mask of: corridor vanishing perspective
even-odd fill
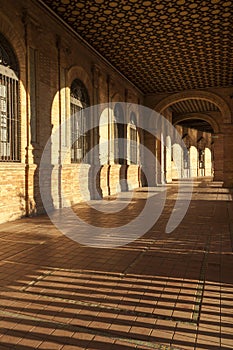
[[[94,0],[90,1],[80,0],[76,3],[70,0],[30,0],[6,1],[0,0],[0,174],[1,198],[0,223],[71,206],[87,199],[100,199],[106,196],[146,186],[156,187],[182,179],[211,177],[216,181],[221,181],[226,188],[233,188],[233,91],[231,30],[232,22],[230,1],[211,0],[208,6],[205,1],[181,0],[164,2],[137,0],[113,1]]]
[[[73,241],[60,233],[51,223],[47,216],[28,218],[0,225],[1,255],[0,273],[1,277],[1,334],[0,339],[1,349],[60,349],[64,350],[79,349],[205,349],[232,349],[232,304],[233,280],[232,269],[233,219],[232,212],[233,206],[232,191],[222,188],[222,183],[207,180],[195,181],[190,205],[186,215],[181,224],[170,234],[165,233],[165,227],[176,199],[177,187],[175,183],[168,186],[165,205],[161,216],[152,228],[143,236],[124,246],[106,249],[88,247]],[[125,210],[112,214],[104,214],[84,203],[76,204],[73,209],[87,222],[95,221],[103,227],[116,226],[120,222],[127,222],[130,217],[139,215],[145,203],[147,191],[154,196],[159,196],[159,190],[155,188],[134,191],[132,200]],[[116,205],[114,198],[109,197],[109,207]]]
[[[0,350],[78,350],[108,350],[149,349],[166,350],[232,350],[233,328],[233,196],[233,1],[223,0],[0,0],[0,280]]]

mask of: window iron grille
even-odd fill
[[[84,84],[78,79],[73,81],[71,88],[70,100],[71,120],[71,163],[77,163],[86,162],[85,158],[88,151],[89,143],[87,134],[85,130],[87,121],[86,114],[84,109],[89,106],[89,99],[87,90]]]
[[[19,108],[19,84],[17,70],[17,63],[12,51],[7,44],[5,39],[0,35],[0,162],[16,162],[20,161],[20,131]]]
[[[138,141],[137,124],[136,116],[135,113],[131,113],[130,118],[130,164],[138,164],[138,144],[137,146]]]

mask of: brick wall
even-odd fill
[[[44,209],[41,199],[39,181],[39,166],[42,153],[51,133],[55,133],[59,123],[66,120],[70,113],[70,87],[73,79],[80,79],[87,88],[91,104],[103,103],[115,101],[125,101],[135,103],[139,100],[143,100],[142,94],[138,91],[99,56],[83,43],[57,20],[35,2],[27,2],[27,8],[25,12],[25,0],[11,1],[0,0],[0,31],[7,39],[11,45],[19,62],[20,72],[21,159],[20,163],[10,164],[0,163],[0,195],[1,201],[0,222],[11,220],[26,215],[42,213]],[[61,205],[71,205],[101,193],[103,196],[115,193],[125,170],[120,165],[102,166],[96,180],[92,180],[95,170],[93,166],[87,165],[71,164],[69,154],[60,168],[57,160],[58,144],[53,140],[50,158],[44,169],[45,175],[43,186],[45,192],[49,193],[48,200],[51,206],[57,208]],[[133,187],[138,187],[138,168],[129,166],[128,170],[130,181]],[[62,143],[71,136],[68,129],[62,133]],[[98,140],[98,129],[90,142],[94,145]],[[33,74],[31,65],[32,59],[32,52],[35,57]],[[34,91],[30,98],[30,90]],[[96,185],[92,181],[96,181]]]
[[[1,184],[0,189],[0,196],[1,200],[0,205],[0,223],[1,223],[7,220],[13,220],[19,217],[22,217],[25,213],[25,166],[22,164],[7,164],[3,163],[5,164],[0,164],[0,180]]]

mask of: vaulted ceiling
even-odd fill
[[[177,124],[184,126],[182,127],[192,128],[198,130],[202,132],[206,132],[213,133],[214,131],[211,125],[207,122],[201,119],[194,119],[188,120],[188,119],[178,123]]]
[[[189,113],[189,114],[194,113],[199,114],[197,113],[202,113],[215,112],[219,111],[218,107],[215,104],[203,99],[187,99],[189,100],[185,100],[177,102],[171,105],[170,108],[173,112],[173,116],[176,117]]]
[[[186,100],[182,100],[173,104],[168,108],[172,111],[173,119],[172,117],[173,124],[179,124],[185,127],[190,127],[198,130],[204,132],[204,131],[208,132],[213,133],[213,129],[211,125],[206,121],[202,119],[203,115],[207,115],[211,116],[215,112],[220,112],[217,106],[209,101],[202,99],[190,99]]]
[[[129,0],[39,0],[48,6],[131,81],[145,93],[155,93],[174,92],[189,89],[199,89],[211,87],[227,87],[233,85],[233,38],[232,1],[216,0]]]

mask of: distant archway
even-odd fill
[[[177,118],[174,124],[175,125],[176,125],[184,121],[189,120],[196,119],[203,120],[209,123],[211,126],[215,134],[220,132],[220,127],[218,122],[213,118],[207,114],[203,113],[196,113],[194,114],[189,114],[182,116],[179,118]]]
[[[221,142],[222,135],[219,131],[219,126],[211,117],[204,114],[200,114],[198,115],[193,115],[181,116],[181,118],[176,119],[175,126],[182,127],[182,132],[185,132],[183,139],[188,137],[190,140],[187,147],[187,139],[185,143],[187,150],[180,151],[185,164],[185,153],[187,153],[187,158],[189,173],[192,177],[201,177],[206,176],[210,177],[214,176],[214,180],[223,180],[223,157],[219,155],[223,154],[223,143]],[[197,121],[201,121],[200,125]]]
[[[219,109],[221,113],[223,123],[231,123],[231,111],[228,105],[225,100],[215,93],[198,90],[190,90],[188,91],[181,92],[179,93],[173,94],[163,99],[155,105],[154,110],[159,113],[161,114],[170,106],[175,103],[186,100],[195,99],[205,100],[210,102],[216,105]]]
[[[220,113],[220,117],[210,116],[208,112],[199,111],[189,114],[189,112],[186,114],[178,117],[174,124],[176,124],[182,121],[187,120],[193,119],[195,113],[195,119],[201,119],[209,123],[213,129],[215,135],[213,135],[214,141],[214,180],[219,181],[223,181],[224,179],[223,165],[224,161],[224,137],[222,128],[223,124],[230,124],[232,119],[231,111],[227,103],[223,98],[216,94],[211,92],[198,90],[190,90],[188,91],[180,92],[166,97],[156,104],[154,108],[156,112],[162,114],[170,107],[174,104],[182,101],[193,100],[204,100],[216,105]]]

